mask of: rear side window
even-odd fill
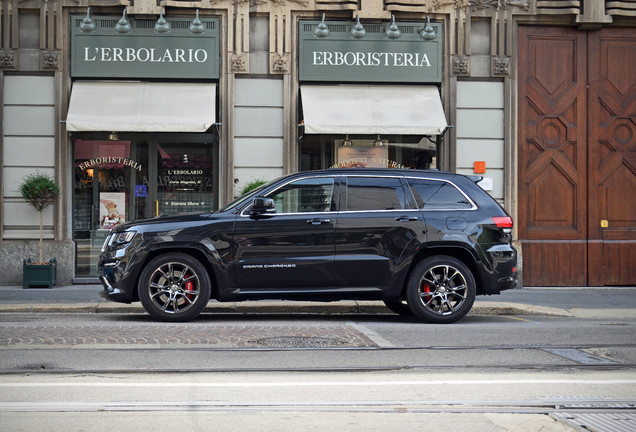
[[[398,178],[368,177],[349,177],[346,192],[346,210],[351,211],[388,210],[408,208],[406,204],[406,195],[402,186],[401,182]]]
[[[473,208],[473,204],[457,187],[450,183],[445,181],[429,179],[419,179],[409,178],[407,180],[415,197],[417,204],[420,209],[433,210],[464,210]]]

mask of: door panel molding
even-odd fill
[[[554,28],[519,26],[519,51],[528,55],[519,56],[519,237],[522,247],[524,285],[529,286],[636,285],[636,213],[636,118],[636,28],[614,28],[588,31],[571,28]]]
[[[636,285],[636,205],[634,201],[636,194],[636,75],[633,70],[636,65],[636,28],[606,29],[588,33],[589,59],[589,88],[588,99],[589,121],[589,141],[588,145],[589,163],[589,199],[588,235],[590,242],[589,253],[590,257],[589,276],[589,285]]]
[[[519,109],[520,115],[519,148],[519,236],[522,246],[524,284],[528,286],[574,286],[587,284],[586,205],[586,164],[585,145],[586,123],[585,105],[586,101],[586,45],[581,34],[574,29],[519,26],[519,51],[528,54],[519,57]]]

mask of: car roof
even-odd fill
[[[417,176],[443,178],[451,178],[462,175],[453,172],[441,171],[433,169],[429,170],[407,169],[375,168],[330,168],[323,170],[315,170],[296,173],[295,175],[312,175],[314,176],[340,174],[345,175],[380,175]]]

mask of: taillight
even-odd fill
[[[513,228],[513,222],[512,217],[508,216],[501,216],[499,217],[492,217],[492,219],[496,226],[500,228]]]

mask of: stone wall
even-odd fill
[[[33,261],[39,261],[39,241],[4,241],[0,243],[0,286],[22,286],[22,271],[23,261],[29,258]],[[44,241],[43,256],[44,262],[54,258],[57,260],[57,286],[68,285],[72,283],[74,257],[74,245],[72,241],[69,240],[65,241]]]

